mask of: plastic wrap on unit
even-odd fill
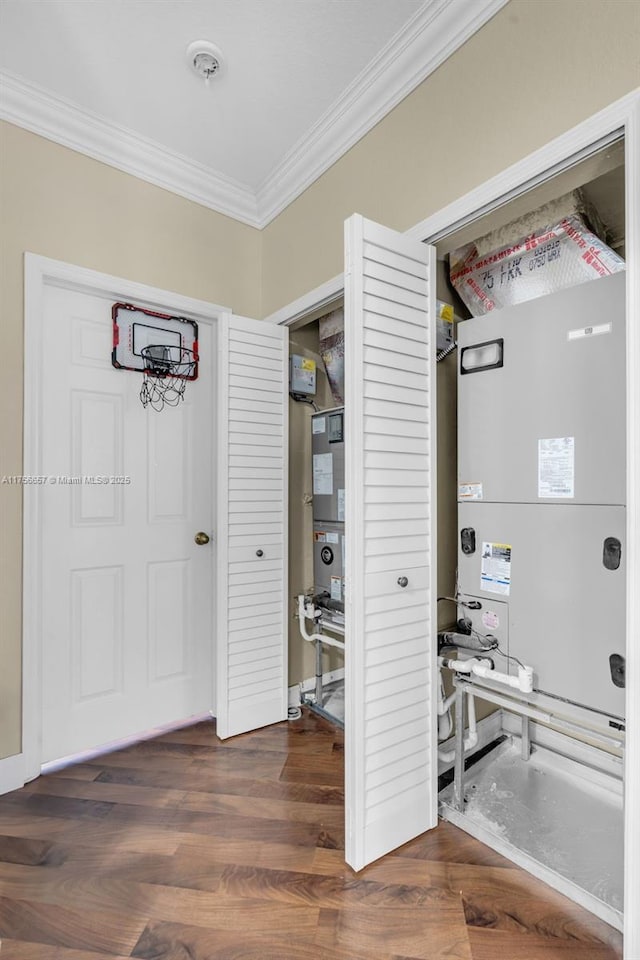
[[[334,402],[338,407],[344,403],[344,312],[341,308],[333,311],[320,319],[319,324],[320,351],[326,370]]]
[[[450,259],[450,277],[452,284],[473,316],[483,315],[495,309],[523,302],[591,279],[616,273],[624,269],[624,260],[588,229],[579,215],[566,216],[555,224],[524,237],[512,244],[479,257],[475,243],[468,244],[452,252]]]

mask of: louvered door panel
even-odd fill
[[[222,739],[287,718],[287,663],[286,600],[287,566],[287,424],[288,331],[282,327],[230,315],[221,322],[220,345],[219,395],[221,434],[219,441],[218,537],[217,732]]]
[[[355,215],[346,222],[345,238],[347,255],[345,279],[346,539],[346,783],[347,830],[346,859],[356,870],[436,824],[435,621],[434,517],[435,367],[431,340],[435,298],[430,279],[434,271],[433,249]]]

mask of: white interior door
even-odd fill
[[[287,555],[288,329],[268,323],[230,315],[222,318],[219,341],[218,567],[217,736],[224,738],[287,719]]]
[[[435,249],[355,215],[345,222],[345,307],[346,557],[345,759],[346,861],[356,870],[437,824],[437,783],[435,621],[435,361],[433,341]]]
[[[42,484],[43,687],[42,761],[49,761],[197,714],[213,708],[213,542],[199,547],[193,540],[198,530],[213,536],[214,489],[212,468],[214,339],[211,325],[201,323],[199,380],[188,384],[183,404],[158,412],[143,409],[139,397],[142,374],[112,368],[111,301],[102,296],[47,286],[44,295],[42,390],[42,471],[50,480]]]

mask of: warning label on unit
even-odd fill
[[[333,576],[330,579],[330,599],[337,601],[342,601],[342,578]]]
[[[488,629],[497,629],[500,624],[499,615],[494,611],[488,610],[482,613],[482,622],[484,627]]]
[[[511,573],[511,545],[499,543],[483,542],[481,560],[481,589],[485,591],[503,595],[510,595]]]
[[[330,452],[323,454],[315,454],[313,457],[313,493],[316,495],[331,495],[333,492],[333,456]]]
[[[574,498],[574,452],[575,442],[573,437],[538,439],[538,498]]]
[[[483,500],[483,484],[480,482],[459,482],[458,487],[458,501],[473,500]]]
[[[326,417],[317,417],[312,420],[312,434],[324,434],[326,431]]]
[[[335,544],[339,544],[339,536],[337,532],[328,531],[314,531],[314,538],[315,542]]]

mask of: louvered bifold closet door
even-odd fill
[[[223,317],[220,325],[218,411],[218,479],[216,689],[217,734],[222,739],[287,718],[287,462],[288,416],[288,329],[271,324],[231,315]]]
[[[435,571],[434,567],[435,421],[435,363],[432,343],[435,299],[430,280],[435,276],[434,249],[355,215],[346,221],[345,326],[346,643],[345,789],[347,862],[356,870],[436,825]]]

